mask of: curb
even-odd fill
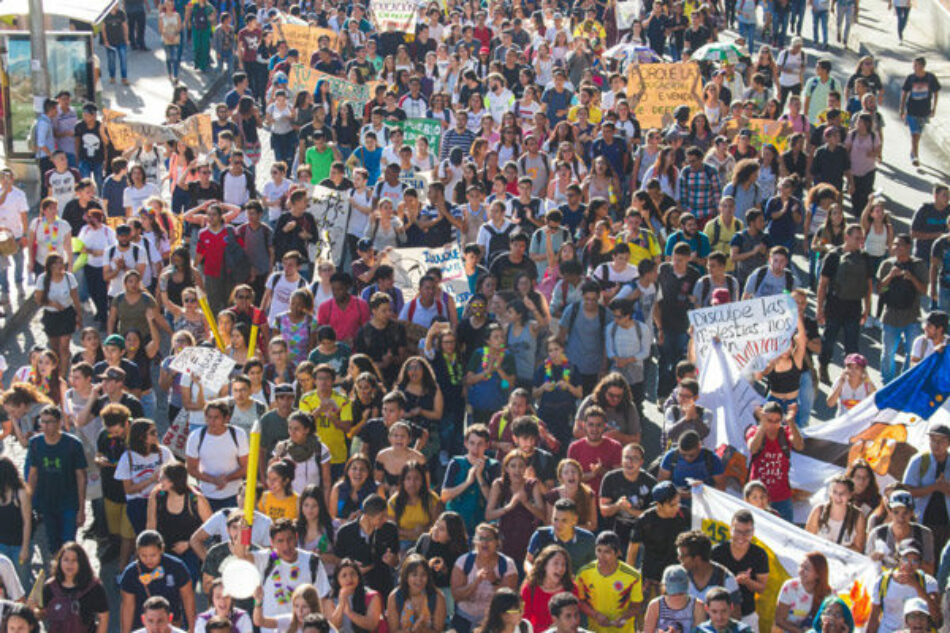
[[[0,340],[4,340],[13,335],[32,319],[32,316],[37,313],[38,307],[31,291],[17,306],[12,314],[4,318],[3,326],[0,326]]]
[[[226,73],[222,72],[217,75],[217,76],[208,86],[204,93],[197,103],[196,105],[200,113],[206,110],[211,103],[215,94],[219,92],[221,88],[225,85],[230,78]]]

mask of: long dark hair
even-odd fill
[[[64,263],[64,259],[60,254],[53,253],[48,255],[44,265],[44,279],[41,304],[44,305],[47,303],[52,280],[52,267],[58,263]]]
[[[183,275],[184,287],[190,287],[195,285],[193,277],[192,278],[193,270],[191,260],[190,249],[186,246],[179,246],[173,250],[170,256],[172,260],[176,257],[180,257],[183,262],[182,271]]]
[[[406,477],[410,472],[415,471],[420,475],[422,481],[419,493],[418,492],[424,513],[431,519],[433,517],[431,496],[429,492],[428,480],[426,467],[422,464],[415,460],[408,460],[401,470],[398,482],[398,491],[395,496],[394,505],[393,509],[397,523],[401,518],[410,500],[409,494],[406,490],[404,484]]]
[[[57,353],[49,349],[44,349],[39,356],[46,357],[48,361],[52,363],[52,370],[49,379],[49,390],[48,394],[53,403],[57,404],[61,402],[62,398],[61,386],[59,368],[59,357]],[[42,382],[42,380],[37,372],[38,379]]]
[[[853,480],[855,472],[862,469],[866,471],[869,477],[869,482],[867,488],[863,491],[859,493],[855,493],[852,498],[852,503],[859,507],[864,504],[866,504],[873,509],[881,502],[881,496],[875,474],[869,463],[863,458],[858,458],[851,463],[846,472],[847,476]]]
[[[65,575],[61,568],[61,562],[64,555],[67,551],[71,551],[76,554],[78,565],[78,570],[74,581],[77,588],[85,588],[96,579],[88,555],[82,546],[74,541],[69,541],[62,546],[56,554],[53,562],[54,580],[61,585],[65,580]]]
[[[188,473],[185,465],[179,462],[173,461],[164,465],[161,470],[161,476],[168,480],[171,484],[172,491],[177,494],[182,496],[187,495],[189,490],[188,479]]]
[[[422,370],[422,383],[423,387],[427,393],[434,393],[438,390],[438,386],[433,369],[427,360],[421,356],[410,356],[403,364],[399,372],[396,383],[401,390],[405,392],[409,381],[408,374],[408,368],[412,363],[416,362],[420,363]]]
[[[129,430],[128,449],[140,455],[146,456],[153,452],[160,453],[159,446],[149,447],[148,440],[149,431],[155,428],[155,424],[151,420],[144,418],[138,418],[132,422]]]
[[[480,628],[475,629],[475,633],[499,633],[504,630],[504,623],[503,619],[506,612],[521,605],[521,597],[513,590],[506,587],[497,590],[491,598],[487,613]]]
[[[620,387],[623,391],[623,395],[620,403],[617,408],[627,412],[633,403],[630,387],[625,378],[619,372],[610,372],[596,385],[592,393],[593,401],[599,406],[605,410],[611,408],[607,401],[606,394],[607,390],[613,387]]]
[[[297,518],[295,522],[295,527],[298,537],[298,541],[302,543],[306,537],[307,531],[307,521],[303,514],[302,507],[305,500],[312,499],[316,501],[319,509],[319,517],[318,521],[331,544],[334,542],[334,530],[332,520],[329,513],[323,493],[319,485],[315,484],[308,484],[300,494],[298,498],[298,507]]]
[[[443,511],[436,520],[442,520],[445,524],[449,539],[447,546],[450,552],[456,557],[460,556],[469,551],[469,540],[464,521],[459,513],[452,511]]]
[[[861,513],[850,501],[846,507],[842,527],[844,533],[852,533],[857,520]],[[821,506],[818,521],[819,530],[828,524],[833,503],[830,497],[827,502]],[[829,489],[835,485],[843,485],[848,488],[849,492],[853,495],[854,491],[854,483],[852,479],[845,475],[837,475],[830,480]]]
[[[334,600],[339,600],[341,588],[339,582],[339,577],[342,570],[346,568],[353,569],[358,579],[357,585],[352,595],[351,606],[354,612],[361,615],[365,614],[367,609],[366,600],[366,587],[364,583],[364,579],[358,564],[352,558],[344,558],[338,564],[334,571],[331,583],[331,595]],[[353,624],[353,630],[357,633],[368,633],[367,631]]]
[[[545,578],[547,563],[556,556],[560,555],[564,556],[566,564],[565,573],[561,580],[562,591],[573,592],[574,588],[574,584],[572,580],[572,568],[570,556],[566,549],[562,545],[552,544],[543,548],[533,564],[531,573],[527,576],[524,582],[524,586],[532,589],[537,588],[542,586]]]
[[[12,503],[17,503],[16,497],[20,490],[25,489],[25,484],[20,472],[11,459],[7,456],[0,456],[0,498],[3,498],[10,494]]]
[[[398,585],[396,590],[402,593],[404,599],[408,601],[410,594],[408,583],[408,576],[419,568],[426,570],[427,580],[424,592],[427,596],[434,596],[437,590],[433,581],[433,574],[425,558],[421,554],[413,553],[408,555],[402,564],[399,576]]]

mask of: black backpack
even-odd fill
[[[200,453],[201,448],[206,437],[208,430],[207,426],[205,426],[200,429],[199,433],[199,437],[198,444],[196,449],[196,453]],[[229,425],[227,428],[230,434],[233,444],[234,442],[235,447],[239,447],[238,441],[236,436],[236,432],[234,427]]]
[[[762,266],[755,272],[754,283],[754,293],[757,293],[760,287],[764,282],[765,277],[768,272],[768,266]],[[787,269],[784,271],[785,279],[785,286],[786,292],[791,292],[794,286],[795,281],[793,273]]]
[[[497,256],[510,250],[510,237],[517,225],[509,224],[508,228],[501,231],[496,231],[488,221],[483,226],[490,235],[486,256],[486,261],[489,267]]]

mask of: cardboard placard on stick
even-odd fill
[[[637,103],[635,110],[637,119],[645,129],[655,127],[663,129],[672,121],[672,112],[678,105],[687,105],[694,111],[701,102],[701,76],[699,66],[696,62],[678,62],[674,63],[631,64],[628,74],[627,99]]]

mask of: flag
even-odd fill
[[[756,595],[756,611],[759,616],[760,632],[769,633],[772,629],[776,603],[782,584],[787,580],[798,575],[798,567],[805,554],[814,551],[822,552],[828,561],[830,586],[851,606],[857,626],[864,626],[870,613],[870,589],[877,572],[877,566],[867,557],[830,541],[818,538],[773,514],[760,510],[737,498],[711,487],[699,484],[692,486],[692,527],[705,533],[715,544],[729,539],[731,519],[735,512],[744,509],[751,511],[755,518],[755,535],[753,542],[763,548],[768,555],[769,573],[765,591]]]
[[[746,481],[747,460],[749,456],[745,438],[746,429],[757,423],[753,411],[764,403],[764,398],[755,391],[747,380],[741,376],[730,358],[725,352],[720,342],[714,340],[700,364],[700,393],[697,403],[713,412],[713,423],[709,434],[704,441],[705,446],[717,453],[724,463],[727,475],[736,479],[741,487]]]
[[[947,399],[950,388],[950,355],[942,351],[931,355],[841,416],[825,423],[820,423],[802,430],[805,446],[802,452],[792,452],[790,477],[792,488],[813,492],[823,487],[825,482],[857,458],[865,458],[880,478],[901,480],[909,458],[920,450],[927,450],[928,442],[927,433],[932,424],[938,421],[950,421],[950,409]]]

